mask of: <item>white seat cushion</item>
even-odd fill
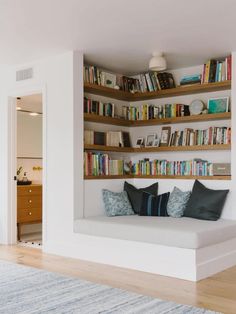
[[[134,215],[136,216],[120,216],[114,217],[98,216],[81,219],[75,221],[74,232],[97,236],[121,239],[126,240],[143,242],[168,246],[192,249],[200,248],[223,242],[232,238],[236,237],[236,221],[221,219],[217,221],[204,221],[185,217],[181,218],[163,217],[144,217]]]

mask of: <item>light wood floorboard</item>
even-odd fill
[[[196,283],[137,271],[89,262],[85,261],[46,254],[39,249],[28,248],[17,246],[0,246],[0,259],[9,261],[20,264],[76,277],[98,283],[112,286],[166,300],[170,300],[179,303],[192,305],[230,314],[236,314],[236,267],[231,268],[214,276]]]

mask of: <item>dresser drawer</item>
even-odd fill
[[[27,208],[42,208],[42,196],[40,195],[30,195],[28,196],[18,196],[17,199],[17,207],[18,209]]]
[[[18,210],[17,215],[17,223],[33,222],[38,221],[42,221],[42,210],[41,208],[35,209],[35,208],[33,209],[22,209]]]
[[[18,186],[17,189],[17,195],[19,196],[23,196],[38,195],[42,195],[42,186],[40,185],[32,185],[28,186]]]

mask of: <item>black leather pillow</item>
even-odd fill
[[[168,216],[167,209],[167,205],[169,198],[170,194],[169,192],[156,196],[154,196],[148,193],[142,192],[142,205],[139,214],[141,216],[160,216],[164,217]]]
[[[154,196],[157,196],[158,192],[158,182],[151,185],[151,186],[144,188],[137,189],[137,188],[125,181],[124,185],[124,189],[127,193],[131,204],[133,209],[136,214],[139,214],[141,208],[142,202],[142,193],[145,192],[150,194]]]
[[[214,190],[206,188],[203,184],[196,180],[193,187],[192,193],[188,202],[186,208],[184,212],[184,216],[204,220],[210,220],[215,221],[219,219],[221,215],[226,198],[229,190]]]

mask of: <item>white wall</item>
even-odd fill
[[[8,190],[6,187],[12,179],[8,178],[8,165],[10,158],[8,155],[8,146],[9,132],[7,124],[8,118],[8,96],[15,95],[21,96],[25,93],[32,94],[33,90],[38,93],[44,91],[43,99],[44,105],[44,120],[46,128],[44,131],[45,136],[44,147],[44,179],[45,181],[43,195],[44,211],[43,216],[44,222],[44,242],[46,247],[48,241],[52,242],[61,240],[65,241],[73,235],[73,228],[74,208],[82,208],[83,200],[82,164],[83,148],[82,143],[83,139],[76,140],[77,135],[83,134],[83,126],[79,122],[82,118],[83,109],[78,104],[83,104],[82,76],[80,86],[79,83],[79,73],[82,73],[82,55],[73,52],[69,52],[64,54],[56,56],[30,64],[7,68],[1,73],[6,81],[5,89],[0,91],[1,102],[0,145],[0,165],[1,179],[0,199],[1,225],[7,226],[9,221],[8,217],[9,213],[8,194]],[[15,71],[28,66],[33,66],[34,78],[23,82],[15,82]],[[5,243],[11,240],[7,229],[1,228],[1,235],[0,242]],[[77,183],[75,188],[75,177],[77,177]]]

